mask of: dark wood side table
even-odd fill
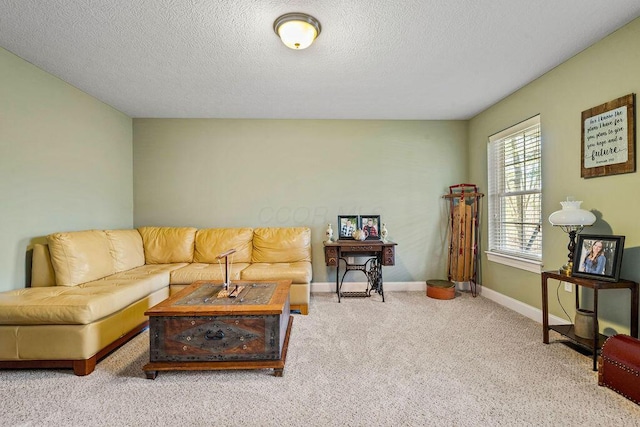
[[[604,342],[608,337],[599,333],[598,310],[598,294],[599,290],[615,289],[629,289],[631,294],[630,331],[631,336],[638,338],[639,290],[639,286],[637,282],[622,279],[617,282],[610,282],[570,276],[566,276],[554,271],[547,271],[542,273],[542,295],[543,329],[543,343],[549,344],[549,330],[553,330],[568,338],[582,348],[592,352],[593,356],[593,370],[597,372],[597,360],[598,352]],[[593,327],[594,337],[592,340],[583,338],[574,334],[574,324],[558,325],[549,325],[548,294],[548,279],[553,279],[574,284],[578,286],[589,288],[594,290],[594,323]],[[577,288],[575,289],[576,299],[576,309],[580,308],[579,301],[579,293]]]
[[[393,266],[395,263],[395,249],[396,243],[388,241],[374,240],[357,241],[353,240],[338,240],[335,242],[324,242],[325,262],[327,266],[336,267],[336,292],[338,295],[338,301],[340,302],[341,297],[370,297],[371,291],[375,291],[380,294],[384,303],[384,297],[382,273],[382,266]],[[344,279],[348,271],[363,271],[367,278],[367,289],[363,292],[342,292],[341,290]],[[349,264],[347,258],[352,256],[365,256],[370,257],[364,264]],[[345,265],[345,271],[340,279],[340,263],[341,259]]]

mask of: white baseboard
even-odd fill
[[[480,295],[529,318],[539,323],[542,323],[542,310],[529,305],[500,293],[481,286]],[[570,322],[568,320],[549,314],[549,324],[553,325],[560,324],[566,324]]]
[[[542,323],[542,311],[539,309],[490,289],[478,285],[478,294],[539,323]],[[426,293],[426,281],[418,282],[384,282],[384,292],[407,291],[421,291]],[[310,289],[311,293],[335,292],[336,285],[335,282],[312,282]],[[366,289],[366,282],[345,282],[343,285],[343,291],[361,291]],[[569,323],[568,320],[549,314],[549,323],[552,325]],[[469,287],[467,283],[457,283],[457,288],[463,290],[468,291]]]
[[[426,282],[385,282],[383,284],[385,292],[404,291],[422,291],[426,292]],[[336,288],[336,282],[312,282],[310,289],[311,293],[335,292]],[[344,282],[342,290],[347,292],[356,291],[362,291],[366,289],[367,283],[365,282]]]

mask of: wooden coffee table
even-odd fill
[[[293,318],[290,314],[289,292],[291,281],[286,281],[260,282],[236,281],[231,284],[231,291],[236,285],[243,287],[236,298],[218,297],[222,287],[221,283],[209,281],[198,281],[145,312],[149,316],[150,338],[150,362],[143,367],[148,379],[155,379],[159,370],[220,370],[243,369],[273,369],[276,377],[283,375],[289,339]]]

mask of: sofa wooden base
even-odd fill
[[[297,305],[291,305],[290,308],[291,311],[298,310],[303,315],[308,315],[309,311],[309,307],[308,304],[301,304]]]
[[[84,376],[93,372],[97,363],[113,351],[121,346],[148,327],[149,322],[145,321],[126,334],[117,339],[105,347],[93,356],[87,359],[75,360],[22,360],[0,361],[0,369],[73,369],[75,375],[80,376]]]

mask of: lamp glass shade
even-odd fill
[[[294,21],[283,22],[278,28],[278,34],[285,45],[290,48],[298,50],[308,48],[318,35],[316,28],[312,25],[303,21]]]
[[[591,212],[580,208],[582,201],[564,201],[559,203],[561,203],[562,209],[552,213],[549,217],[549,222],[555,226],[591,226],[596,220],[595,215]]]

